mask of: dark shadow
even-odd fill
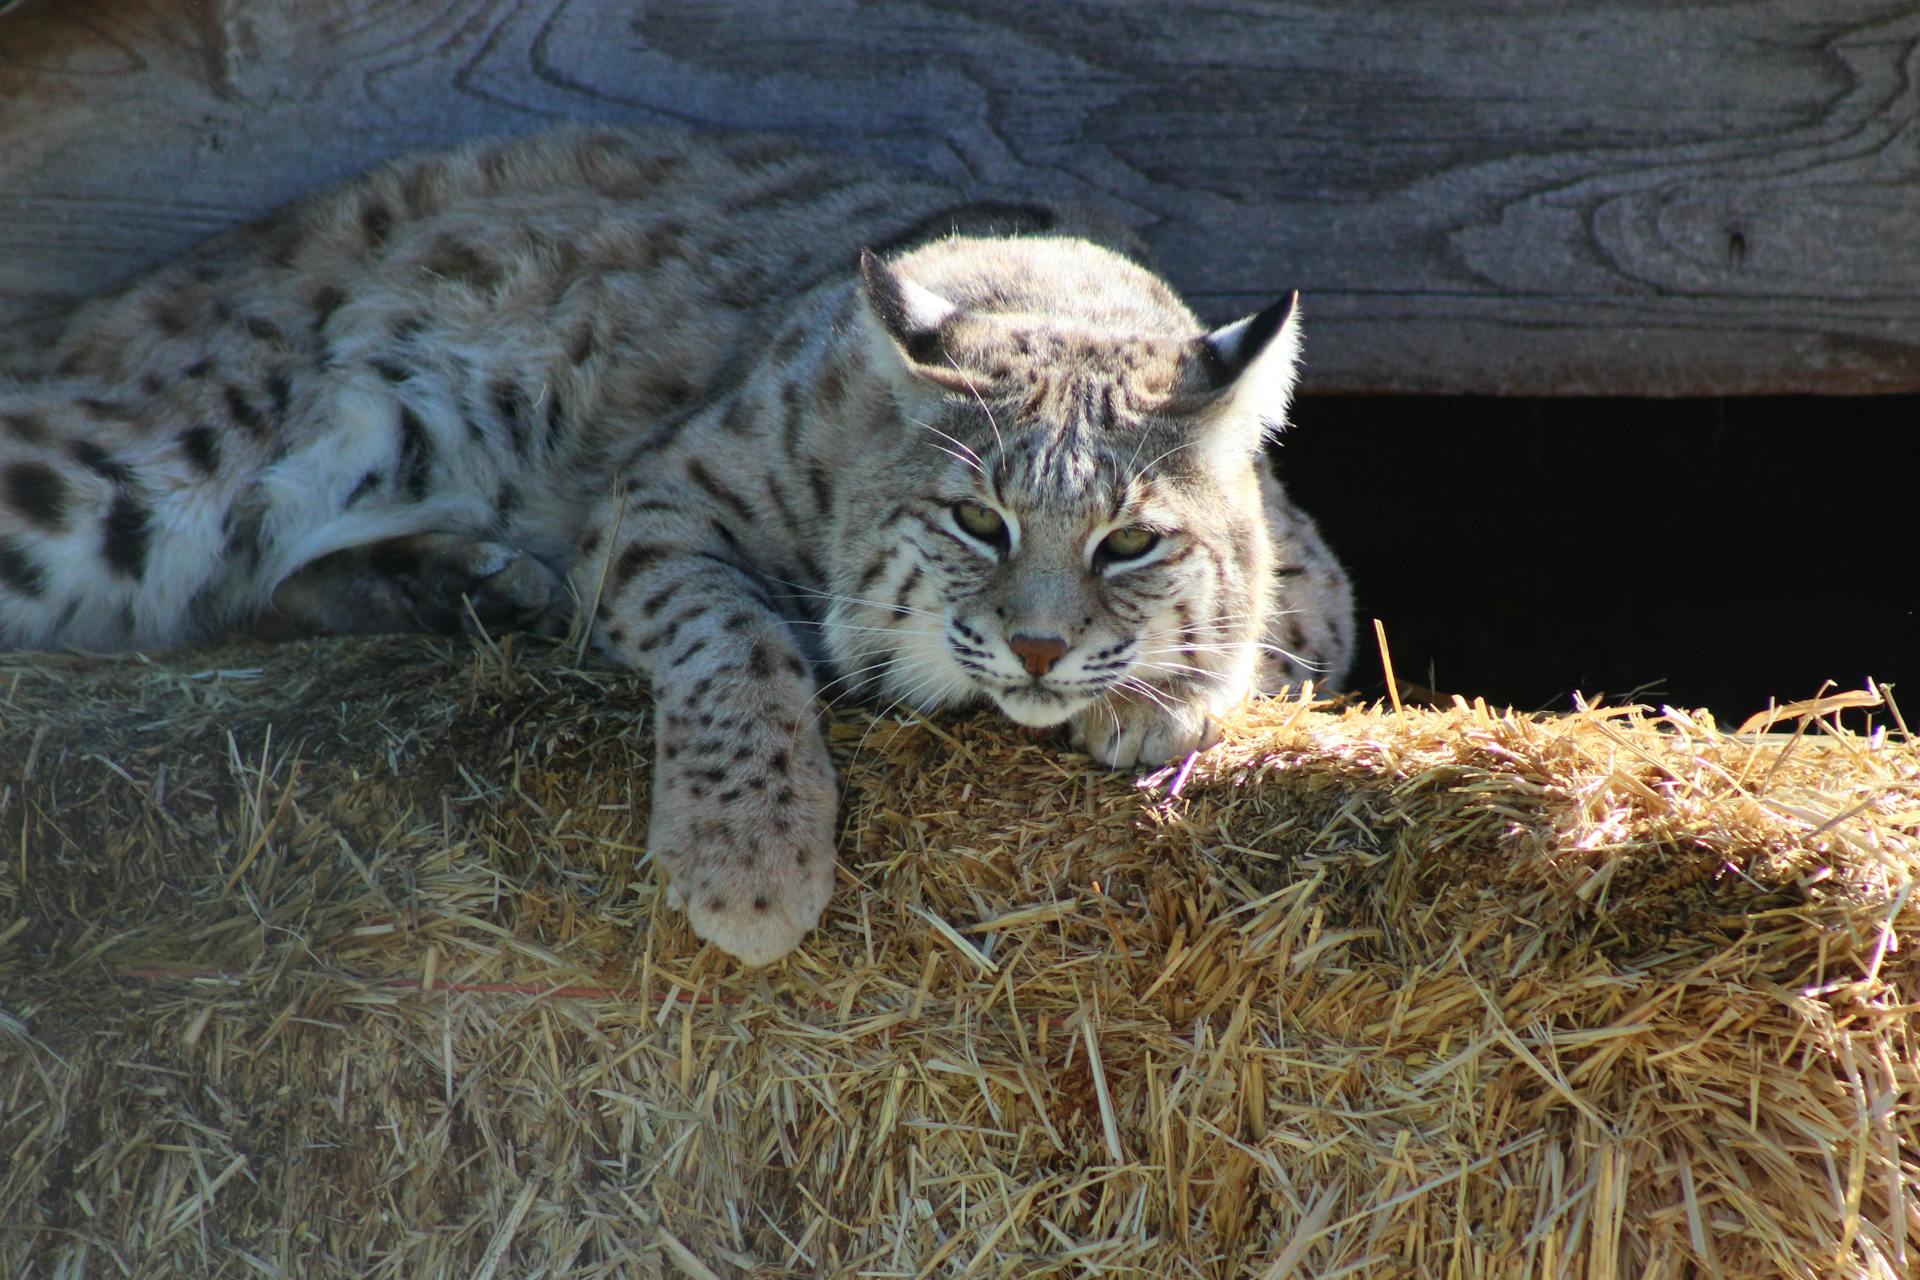
[[[1385,691],[1370,619],[1384,620],[1399,679],[1527,708],[1567,708],[1572,690],[1711,709],[1723,720],[1739,720],[1768,702],[1811,696],[1824,679],[1857,689],[1866,677],[1905,684],[1920,707],[1920,468],[1912,460],[1920,397],[1669,400],[1305,396],[1278,453],[1283,477],[1354,573],[1363,628],[1352,687],[1377,695]]]

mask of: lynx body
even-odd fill
[[[0,645],[105,649],[182,645],[238,628],[280,634],[513,625],[558,630],[578,613],[601,654],[645,671],[655,692],[655,776],[648,844],[699,934],[750,964],[784,956],[818,922],[834,884],[835,779],[814,706],[823,691],[927,708],[988,701],[1024,725],[1071,724],[1075,743],[1113,767],[1157,763],[1208,745],[1218,713],[1255,691],[1343,674],[1353,641],[1347,578],[1262,460],[1262,439],[1283,422],[1294,376],[1298,324],[1288,302],[1209,333],[1118,236],[1041,205],[969,204],[938,183],[805,153],[768,138],[604,130],[566,133],[401,161],[215,241],[75,313],[55,342],[8,351],[0,387]]]

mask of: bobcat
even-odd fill
[[[1125,234],[1044,204],[967,203],[934,180],[877,172],[763,137],[597,129],[491,144],[397,162],[223,237],[75,312],[52,342],[15,348],[0,386],[0,645],[108,649],[189,644],[239,627],[273,635],[514,626],[556,631],[578,615],[600,653],[646,672],[655,694],[655,777],[648,844],[697,934],[751,966],[785,956],[819,920],[834,884],[835,777],[813,707],[824,692],[929,708],[990,701],[1021,725],[1071,725],[1074,742],[1106,766],[1152,765],[1210,745],[1217,714],[1255,690],[1343,674],[1353,642],[1347,577],[1262,461],[1262,439],[1285,419],[1299,332],[1291,299],[1208,333],[1165,283],[1130,259]]]

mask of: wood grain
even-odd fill
[[[1225,319],[1298,286],[1309,314],[1308,387],[1321,391],[1655,394],[1920,390],[1920,12],[1909,1],[1321,0],[1317,3],[952,0],[917,4],[752,0],[30,0],[0,15],[0,323],[41,315],[224,226],[402,150],[566,119],[661,120],[777,128],[840,149],[919,165],[972,185],[1095,199],[1145,225],[1167,271],[1207,315]]]

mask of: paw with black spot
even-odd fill
[[[648,840],[649,851],[668,877],[668,903],[684,911],[695,934],[748,966],[766,966],[793,951],[821,919],[835,886],[838,790],[821,734],[808,726],[796,738],[765,723],[749,733],[744,758],[721,762],[680,753],[657,764]]]

